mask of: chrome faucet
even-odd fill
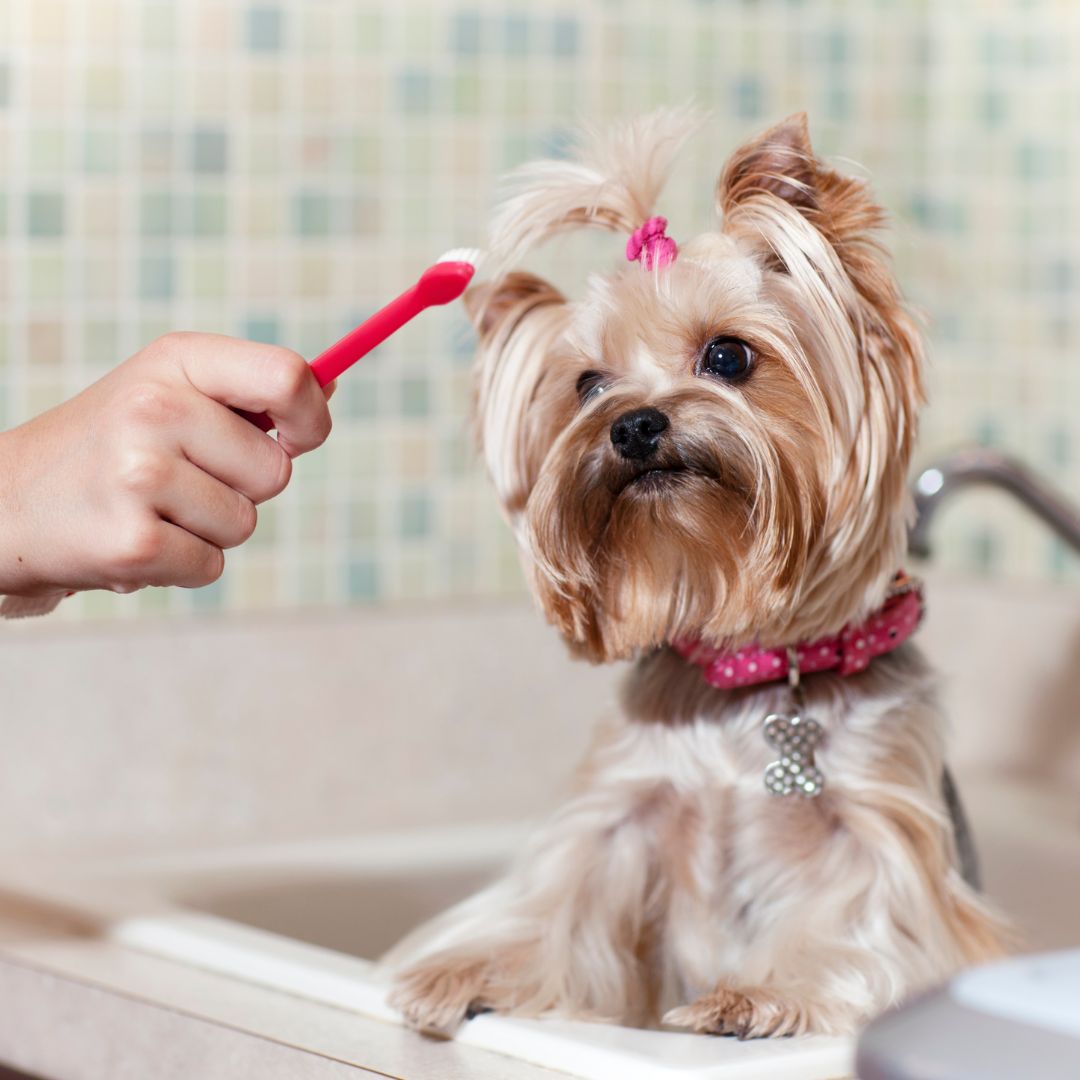
[[[998,487],[1010,493],[1042,520],[1076,552],[1080,554],[1080,511],[1021,462],[997,451],[984,448],[969,448],[951,454],[925,468],[914,481],[913,488],[917,517],[909,535],[909,549],[914,556],[929,557],[931,550],[927,534],[939,506],[960,489],[977,484]]]

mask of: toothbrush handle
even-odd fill
[[[414,285],[374,314],[322,353],[311,362],[311,367],[320,385],[324,387],[339,376],[353,364],[366,355],[422,311],[428,305],[421,300],[419,287]]]
[[[421,298],[421,287],[417,283],[386,305],[314,359],[310,366],[320,386],[324,387],[430,305]],[[273,422],[266,413],[256,414],[237,408],[237,413],[265,432],[273,429]]]

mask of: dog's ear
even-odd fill
[[[518,271],[473,287],[465,293],[466,308],[480,336],[475,373],[474,413],[479,444],[503,507],[511,523],[515,525],[536,480],[541,463],[551,444],[565,425],[568,397],[574,399],[572,378],[561,378],[565,354],[562,342],[569,309],[564,297],[549,283],[530,273]]]
[[[493,282],[485,282],[473,286],[466,291],[463,298],[466,311],[482,341],[507,325],[508,319],[523,315],[534,306],[545,303],[558,303],[563,301],[562,295],[544,280],[531,273],[516,271],[504,276]]]
[[[775,197],[794,209],[826,238],[850,270],[859,260],[859,249],[868,242],[873,244],[873,235],[884,224],[884,215],[864,181],[838,173],[816,157],[811,144],[806,113],[798,113],[791,116],[745,144],[731,156],[720,177],[717,187],[717,203],[726,223],[743,216],[760,221],[761,195]]]
[[[721,212],[726,215],[746,199],[768,192],[804,212],[818,210],[817,167],[810,140],[806,114],[798,112],[743,145],[729,159],[718,182],[717,201]]]

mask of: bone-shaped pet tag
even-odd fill
[[[769,745],[779,752],[780,758],[767,766],[764,775],[765,787],[771,795],[784,796],[796,793],[805,798],[813,798],[820,794],[824,786],[824,777],[815,764],[814,751],[824,741],[824,732],[818,721],[803,718],[796,714],[771,714],[764,719],[764,736]]]

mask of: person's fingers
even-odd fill
[[[299,354],[279,346],[261,345],[222,336],[197,334],[169,334],[158,345],[166,356],[174,358],[195,389],[224,404],[255,413],[267,412],[277,429],[279,444],[293,457],[322,445],[332,426],[326,397],[307,363]]]
[[[125,592],[151,585],[197,588],[215,582],[224,568],[224,554],[220,548],[171,523],[147,515],[118,531],[111,557],[106,560],[106,571],[113,591]]]
[[[292,462],[286,449],[246,420],[215,400],[198,394],[191,394],[189,417],[177,434],[183,453],[192,463],[257,504],[276,496],[285,488],[291,476]]]
[[[221,549],[235,547],[251,537],[257,522],[257,511],[252,500],[189,462],[176,461],[161,489],[154,506],[164,519]]]

